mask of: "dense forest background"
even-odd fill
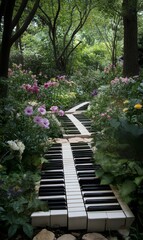
[[[142,11],[143,5],[142,1],[133,0],[131,1],[124,0],[110,1],[95,1],[91,0],[85,1],[71,1],[51,0],[47,1],[41,0],[34,1],[26,0],[22,1],[14,0],[10,1],[1,0],[0,9],[0,24],[1,28],[0,35],[1,42],[0,61],[0,76],[7,77],[8,73],[8,68],[12,62],[20,63],[25,67],[27,67],[37,73],[43,71],[51,75],[57,72],[69,74],[75,73],[79,69],[83,71],[90,68],[95,70],[105,68],[103,67],[109,63],[116,65],[119,61],[124,59],[123,64],[124,64],[123,71],[124,76],[135,75],[139,74],[139,67],[138,63],[142,64],[142,37],[143,31],[142,26]],[[141,57],[138,60],[138,49]]]

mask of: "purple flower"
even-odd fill
[[[44,106],[41,106],[38,108],[38,112],[42,113],[41,114],[41,115],[45,115],[46,114],[46,110]]]
[[[96,96],[98,93],[99,92],[95,89],[94,89],[91,94],[92,96]]]
[[[24,111],[25,113],[25,115],[31,116],[33,113],[33,107],[31,106],[27,106]]]
[[[57,113],[59,111],[58,106],[53,106],[49,109],[53,112],[51,113]]]
[[[49,128],[49,124],[50,124],[48,119],[44,118],[43,118],[41,122],[40,126],[45,128]]]
[[[65,112],[63,110],[59,110],[58,115],[60,116],[64,116]]]
[[[42,117],[38,116],[35,116],[33,120],[34,122],[40,125],[42,122]]]

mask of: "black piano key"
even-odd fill
[[[54,198],[50,199],[46,200],[48,199],[41,199],[41,201],[47,202],[47,203],[49,210],[58,210],[62,209],[60,210],[67,209],[67,203],[65,198],[59,198],[57,199]]]
[[[53,191],[58,191],[65,190],[65,187],[63,186],[55,186],[51,185],[53,186],[47,185],[49,186],[40,186],[39,190],[42,191],[48,191],[46,190]]]
[[[89,170],[93,170],[94,168],[94,166],[92,165],[76,165],[76,169],[77,171],[81,171],[86,170],[84,171]]]
[[[54,179],[47,179],[47,178],[46,179],[43,179],[43,180],[41,179],[40,183],[41,185],[47,185],[47,184],[63,184],[64,183],[64,179],[61,178],[60,180],[58,177],[57,179],[54,177]],[[55,179],[55,180],[54,180]]]
[[[42,169],[42,171],[47,170],[58,170],[56,169],[60,170],[58,169],[63,169],[63,165],[59,164],[56,165],[56,163],[54,166],[49,164],[46,165],[45,163],[42,167],[41,171]]]
[[[79,178],[90,177],[94,177],[95,175],[94,171],[93,173],[91,172],[92,173],[85,172],[87,173],[79,173],[81,172],[77,173],[77,175]]]
[[[99,204],[104,203],[118,203],[117,199],[116,198],[110,199],[104,198],[106,199],[87,199],[85,200],[85,204],[96,204],[101,203]]]
[[[48,190],[44,189],[39,189],[39,196],[47,196],[51,195],[49,196],[54,195],[52,196],[59,195],[65,195],[65,189],[53,190],[55,189],[46,189]]]
[[[84,178],[79,178],[79,182],[81,186],[88,183],[89,185],[92,184],[100,184],[101,179],[100,181],[100,179],[95,177],[91,177],[90,179],[86,177],[87,178],[82,179]]]
[[[41,180],[44,179],[50,179],[48,180],[53,179],[55,179],[64,178],[62,173],[60,176],[60,174],[56,175],[44,173],[41,173]]]
[[[46,191],[42,190],[39,190],[39,196],[52,196],[65,195],[65,193],[66,195],[65,190],[57,191],[52,191],[46,190],[48,191],[44,190]]]
[[[121,210],[121,209],[120,205],[104,205],[102,206],[89,206],[85,209],[88,211],[106,211],[117,210]]]
[[[99,197],[108,196],[114,196],[113,192],[90,192],[86,193],[83,193],[83,196],[86,197],[98,197],[101,196]]]
[[[81,187],[82,191],[92,191],[97,190],[95,191],[100,190],[98,191],[103,190],[111,190],[110,186],[108,185],[101,185],[97,184],[99,185],[93,185],[95,184],[91,185],[90,185],[86,184],[88,185],[82,185]]]
[[[44,154],[44,158],[49,159],[62,159],[62,155],[60,154]]]
[[[80,164],[91,163],[91,161],[92,163],[91,158],[82,158],[84,159],[80,158],[82,159],[77,159],[75,158],[74,160],[75,164]]]

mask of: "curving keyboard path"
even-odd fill
[[[100,180],[96,175],[96,170],[101,167],[93,162],[93,153],[90,145],[92,138],[92,134],[91,121],[84,115],[84,111],[87,109],[89,102],[85,102],[73,108],[68,110],[62,120],[58,120],[63,132],[63,139],[58,139],[57,143],[53,144],[50,150],[44,156],[48,161],[42,165],[41,173],[41,177],[39,189],[39,194],[38,198],[43,201],[47,202],[49,209],[47,212],[34,212],[31,216],[33,226],[48,226],[54,228],[61,227],[65,227],[69,230],[82,230],[86,229],[88,232],[97,231],[101,232],[106,231],[117,230],[122,227],[129,228],[134,220],[134,216],[128,206],[122,200],[119,195],[117,190],[113,186],[100,184]]]

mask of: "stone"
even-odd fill
[[[106,238],[102,235],[98,233],[88,233],[84,235],[83,234],[82,240],[109,240]]]
[[[122,228],[117,231],[124,237],[128,237],[129,235],[129,229],[123,228]]]
[[[73,235],[69,234],[65,234],[61,236],[56,240],[76,240],[76,239]]]
[[[32,239],[35,240],[55,240],[55,234],[52,232],[45,229],[43,229]]]

